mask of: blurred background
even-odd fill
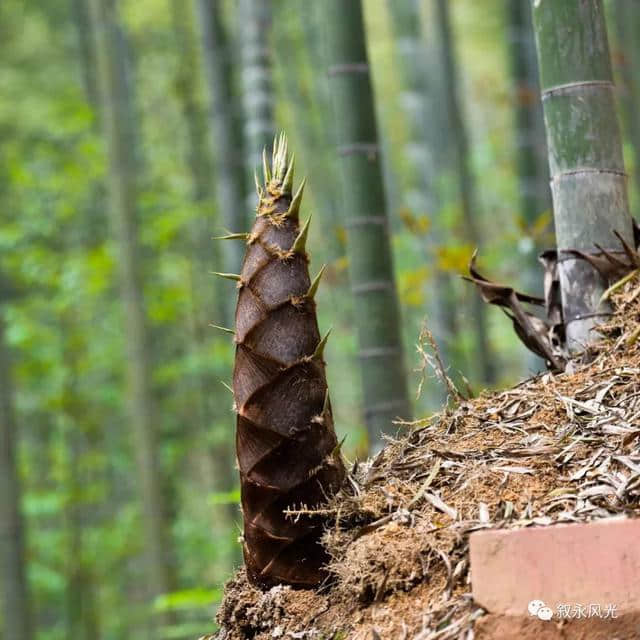
[[[418,396],[424,362],[415,348],[424,322],[432,330],[452,378],[476,390],[513,384],[541,368],[519,343],[501,311],[480,305],[475,289],[460,279],[476,246],[483,273],[534,293],[542,288],[536,254],[553,243],[548,172],[529,0],[362,0],[332,0],[4,0],[0,5],[0,446],[1,637],[10,640],[193,638],[216,629],[212,619],[223,585],[241,562],[239,493],[234,460],[234,417],[229,389],[234,355],[232,336],[209,325],[233,326],[235,283],[214,278],[211,271],[237,271],[243,244],[211,238],[249,229],[255,206],[254,169],[277,131],[285,130],[296,157],[296,182],[308,176],[302,215],[315,214],[308,243],[312,275],[327,264],[317,299],[321,333],[334,326],[325,354],[336,426],[347,460],[365,457],[373,439],[367,435],[361,380],[369,364],[358,356],[358,299],[349,288],[350,244],[345,205],[350,187],[337,146],[349,125],[375,110],[378,140],[365,140],[380,166],[379,184],[360,184],[358,189],[382,194],[373,216],[386,216],[400,316],[404,370],[414,418],[437,411],[446,396],[428,368]],[[632,204],[636,210],[639,167],[634,155],[640,135],[640,3],[621,0],[606,4]],[[362,89],[336,97],[335,76],[347,72],[372,79],[373,95]],[[366,37],[369,63],[335,57],[346,53],[361,28]]]

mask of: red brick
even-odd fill
[[[475,601],[491,613],[524,616],[528,615],[527,606],[531,600],[541,600],[556,612],[558,604],[611,604],[616,605],[618,614],[640,612],[640,519],[613,518],[584,524],[562,524],[513,530],[486,530],[473,533],[470,538],[470,554],[472,589]]]
[[[566,621],[543,621],[533,617],[511,616],[488,614],[477,620],[474,628],[476,640],[638,640],[640,636],[640,614],[627,614],[615,619],[586,619]]]

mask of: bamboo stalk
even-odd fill
[[[596,243],[607,248],[619,248],[619,243],[612,232],[617,231],[630,243],[634,242],[627,196],[626,181],[619,130],[615,107],[614,88],[602,0],[534,0],[533,13],[545,123],[547,135],[557,245],[560,252],[566,249],[577,249],[588,252],[593,251]],[[580,350],[592,339],[591,330],[607,313],[608,307],[598,305],[607,282],[586,262],[561,253],[559,272],[568,345],[571,350]]]
[[[324,6],[330,84],[333,97],[338,159],[341,177],[343,202],[348,232],[347,243],[351,289],[355,298],[354,315],[359,337],[359,358],[364,390],[364,413],[371,446],[380,447],[380,434],[396,432],[392,422],[395,417],[409,415],[409,404],[400,328],[400,319],[393,266],[373,94],[370,78],[360,0],[325,0]]]

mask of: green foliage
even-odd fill
[[[155,610],[160,611],[174,610],[197,609],[210,606],[212,602],[219,601],[222,594],[221,589],[209,590],[198,588],[177,591],[158,597],[154,604]]]
[[[209,497],[209,503],[212,505],[230,505],[228,504],[238,505],[240,502],[240,488],[227,492],[218,492],[212,493]]]

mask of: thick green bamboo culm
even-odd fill
[[[364,391],[364,413],[371,446],[379,446],[381,433],[394,433],[397,429],[391,422],[396,416],[409,417],[410,412],[401,338],[399,309],[395,284],[379,146],[360,0],[324,0],[327,49],[330,65],[328,71],[334,106],[337,148],[342,185],[344,218],[347,229],[347,250],[352,293],[355,298],[354,315],[359,337],[359,355]]]
[[[275,130],[273,115],[273,88],[271,62],[269,52],[269,36],[272,17],[271,13],[271,0],[239,0],[238,6],[241,23],[241,30],[238,34],[241,52],[242,94],[244,118],[244,128],[246,191],[245,202],[249,210],[255,210],[257,199],[254,187],[254,174],[256,167],[260,166],[263,149],[271,153]]]
[[[203,62],[209,99],[209,131],[212,153],[215,163],[214,181],[215,185],[215,196],[220,216],[220,224],[232,232],[246,231],[249,219],[243,205],[245,189],[242,135],[234,116],[235,101],[232,89],[230,49],[221,14],[222,10],[221,3],[216,0],[196,0],[197,16],[201,31]],[[242,248],[238,243],[229,242],[222,245],[223,270],[235,273],[239,271],[243,256]],[[229,312],[224,321],[231,321],[233,296],[229,296]]]
[[[32,638],[25,566],[24,533],[23,520],[20,509],[20,498],[21,494],[16,457],[16,423],[13,408],[13,394],[10,377],[10,366],[9,353],[4,340],[5,331],[2,306],[3,302],[0,298],[0,598],[2,598],[2,621],[0,629],[5,631],[2,637],[8,640],[28,640]]]
[[[617,231],[632,245],[633,240],[620,135],[615,106],[614,89],[603,5],[602,0],[533,0],[533,14],[548,148],[557,243],[558,250],[575,249],[592,252],[596,243],[606,248],[620,249],[620,243],[612,232]],[[606,283],[588,263],[561,254],[559,269],[564,317],[569,349],[579,350],[592,339],[591,329],[606,317],[608,309],[598,303]]]

